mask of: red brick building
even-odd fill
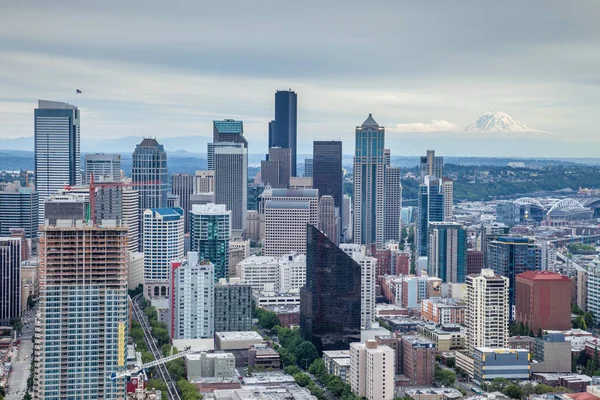
[[[396,259],[395,260],[396,264],[395,265],[395,270],[397,275],[408,275],[410,271],[410,255],[406,253],[399,253],[395,255]]]
[[[528,327],[537,335],[538,330],[571,330],[571,281],[568,277],[549,271],[527,271],[516,276],[516,299],[515,303],[516,309],[516,321]]]
[[[402,336],[402,373],[408,380],[410,386],[418,386],[420,385],[429,386],[433,383],[435,372],[435,359],[436,353],[435,344],[426,339],[420,338],[416,336]]]

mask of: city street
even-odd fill
[[[7,391],[6,400],[21,400],[25,394],[27,386],[27,381],[29,377],[33,350],[33,343],[32,339],[34,332],[34,321],[35,317],[34,310],[26,313],[22,318],[23,328],[20,337],[21,343],[17,355],[12,361],[12,371],[9,378]]]

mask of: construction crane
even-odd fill
[[[122,188],[166,184],[158,180],[152,181],[128,182],[95,182],[93,173],[90,173],[89,192],[89,220],[95,223],[95,212],[96,190],[98,188]],[[65,185],[63,189],[72,191],[73,187],[69,185]]]
[[[197,349],[193,349],[189,347],[187,349],[179,353],[175,354],[156,360],[150,362],[139,366],[133,369],[125,371],[118,373],[111,373],[111,379],[113,382],[120,378],[133,375],[134,374],[149,368],[175,360],[184,356],[198,351]]]

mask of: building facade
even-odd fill
[[[268,140],[269,148],[276,147],[291,149],[291,176],[297,176],[296,170],[297,166],[297,94],[291,90],[278,90],[275,94],[275,119],[269,123],[269,136]]]
[[[12,228],[19,228],[24,229],[26,237],[30,239],[37,237],[39,222],[39,197],[37,192],[32,188],[21,187],[16,184],[8,184],[0,193],[0,236],[9,236]]]
[[[235,147],[231,146],[227,147],[220,147],[215,150],[215,204],[224,204],[231,213],[231,230],[240,235],[247,228],[247,196],[248,184],[247,180],[248,162],[248,155],[247,148],[240,146]]]
[[[356,244],[341,244],[340,249],[350,256],[355,261],[360,265],[361,269],[361,329],[370,329],[375,320],[376,314],[375,303],[376,305],[376,279],[377,259],[367,255],[365,246]]]
[[[229,245],[231,237],[231,218],[232,212],[227,210],[225,204],[211,204],[202,205],[193,205],[190,215],[190,221],[191,225],[190,234],[190,250],[198,253],[201,260],[207,260],[213,263],[215,270],[215,280],[229,277]]]
[[[427,175],[423,184],[419,185],[418,204],[415,238],[417,252],[417,256],[427,257],[429,241],[429,224],[433,222],[440,222],[444,221],[444,203],[443,192],[441,184],[441,180]]]
[[[454,181],[447,177],[442,177],[442,188],[444,199],[444,221],[453,221],[453,185]]]
[[[476,347],[507,348],[508,332],[509,310],[508,298],[509,294],[509,278],[499,275],[488,269],[483,269],[479,275],[468,275],[466,279],[467,291],[465,302],[467,306],[465,317],[468,335],[468,343],[467,349],[470,354]]]
[[[530,355],[527,350],[517,349],[479,347],[474,349],[473,355],[474,365],[474,381],[480,383],[489,382],[497,378],[501,378],[513,380],[528,380],[530,376]]]
[[[191,209],[190,197],[194,192],[194,186],[195,176],[185,173],[176,173],[171,176],[171,192],[179,197],[179,205],[184,211],[184,229],[186,233],[189,232],[190,227],[189,222],[189,213]]]
[[[121,181],[121,154],[114,154],[97,153],[93,154],[85,154],[85,183],[89,184],[91,181],[91,176],[93,173],[95,182],[117,182]]]
[[[394,399],[394,376],[395,354],[393,349],[385,345],[378,345],[377,341],[373,340],[368,340],[364,343],[352,343],[350,346],[350,385],[353,392],[359,396],[369,399],[388,400]]]
[[[411,385],[432,385],[435,374],[435,357],[436,353],[435,344],[429,340],[415,336],[407,335],[402,337],[403,375],[408,379]]]
[[[435,156],[435,150],[427,150],[426,156],[420,156],[420,182],[421,184],[425,183],[425,176],[432,176],[442,180],[443,176],[443,157]]]
[[[38,208],[40,221],[44,221],[44,202],[47,197],[55,193],[66,185],[74,185],[81,184],[80,165],[80,110],[75,106],[65,103],[43,100],[38,100],[38,108],[34,109],[35,173],[35,188],[39,196],[39,203]]]
[[[128,237],[127,244],[128,251],[138,251],[140,248],[140,233],[139,206],[140,208],[139,193],[137,190],[126,188],[121,191],[122,199],[121,203],[122,209],[122,223],[126,226],[128,231],[127,236]]]
[[[233,332],[248,331],[252,329],[252,286],[237,282],[228,282],[222,279],[214,288],[215,301],[214,304],[214,328],[215,332]]]
[[[0,237],[0,324],[6,326],[21,317],[21,260],[22,240],[18,238]]]
[[[195,172],[194,179],[194,186],[193,193],[214,193],[214,170],[199,170]]]
[[[267,161],[261,161],[261,179],[264,185],[268,185],[274,188],[288,188],[290,184],[291,170],[291,149],[275,147],[269,149]]]
[[[106,222],[105,227],[97,227],[80,222],[59,227],[47,225],[42,228],[39,250],[41,291],[35,341],[34,386],[34,398],[58,400],[69,398],[89,398],[122,399],[126,396],[124,377],[112,382],[111,374],[125,371],[126,356],[126,333],[128,329],[128,308],[126,253],[126,228],[120,227],[113,221],[112,225]]]
[[[367,245],[376,244],[378,248],[383,248],[384,240],[385,206],[385,159],[384,154],[385,128],[377,124],[370,113],[369,116],[361,126],[356,127],[355,134],[354,178],[353,235],[354,243]]]
[[[440,278],[445,283],[463,283],[465,279],[466,266],[467,262],[467,230],[462,224],[454,222],[429,222],[429,231],[428,272],[430,276],[434,276]]]
[[[339,234],[338,221],[339,219],[336,214],[336,209],[334,200],[332,196],[327,195],[321,197],[319,201],[319,224],[322,231],[335,243],[339,243]]]
[[[402,221],[401,220],[402,198],[402,189],[400,168],[394,167],[386,166],[385,171],[385,229],[384,238],[385,242],[392,241],[399,242],[401,238]]]
[[[313,154],[311,175],[304,175],[313,177],[313,188],[318,190],[321,197],[329,195],[333,198],[334,206],[337,210],[337,215],[341,222],[343,218],[343,208],[342,204],[343,198],[343,178],[344,180],[342,165],[342,141],[313,141]],[[340,231],[337,236],[340,237],[341,231],[341,224],[338,224]]]

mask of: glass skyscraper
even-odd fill
[[[229,243],[231,235],[231,211],[227,210],[225,205],[221,204],[212,204],[198,205],[194,204],[190,213],[190,251],[197,252],[200,260],[206,260],[211,262],[214,266],[214,277],[216,282],[222,278],[227,278],[229,274]]]
[[[6,186],[0,193],[0,236],[10,236],[10,230],[13,228],[21,228],[25,230],[25,234],[27,238],[36,238],[39,225],[38,193],[32,188],[28,188],[20,187],[17,182]]]
[[[361,309],[361,266],[350,256],[331,241],[318,229],[312,225],[307,224],[306,284],[301,290],[300,328],[303,339],[312,341],[319,350],[347,349],[350,342],[360,341]]]
[[[342,141],[315,141],[313,144],[313,153],[312,166],[313,188],[319,190],[319,197],[328,195],[333,197],[334,205],[337,210],[337,215],[340,221],[343,219],[343,209],[342,205],[343,193],[342,147]],[[335,237],[341,237],[341,223],[338,223],[339,231]]]
[[[38,107],[34,112],[35,164],[35,178],[36,190],[39,195],[39,212],[40,220],[43,220],[44,202],[47,197],[55,193],[66,185],[74,185],[81,184],[80,165],[80,112],[77,107],[66,103],[43,100],[38,100]]]
[[[443,191],[441,183],[441,179],[427,176],[424,184],[419,185],[418,202],[418,210],[415,240],[416,238],[417,256],[427,256],[429,233],[428,231],[430,222],[439,222],[444,221],[444,200]]]
[[[269,123],[269,148],[274,147],[287,148],[291,149],[292,167],[292,176],[297,177],[297,94],[291,90],[278,90],[275,94],[275,119]]]
[[[19,318],[21,315],[21,249],[22,244],[20,238],[0,237],[0,324],[7,325]]]
[[[441,279],[445,283],[464,283],[467,269],[467,232],[465,227],[459,223],[453,222],[431,222],[429,225],[429,240],[428,263],[429,276],[433,276]]]
[[[376,244],[378,248],[383,248],[384,242],[385,202],[385,175],[386,159],[384,153],[385,129],[374,120],[371,114],[367,118],[361,126],[356,127],[355,134],[354,179],[354,216],[353,233],[354,243],[367,245]]]

